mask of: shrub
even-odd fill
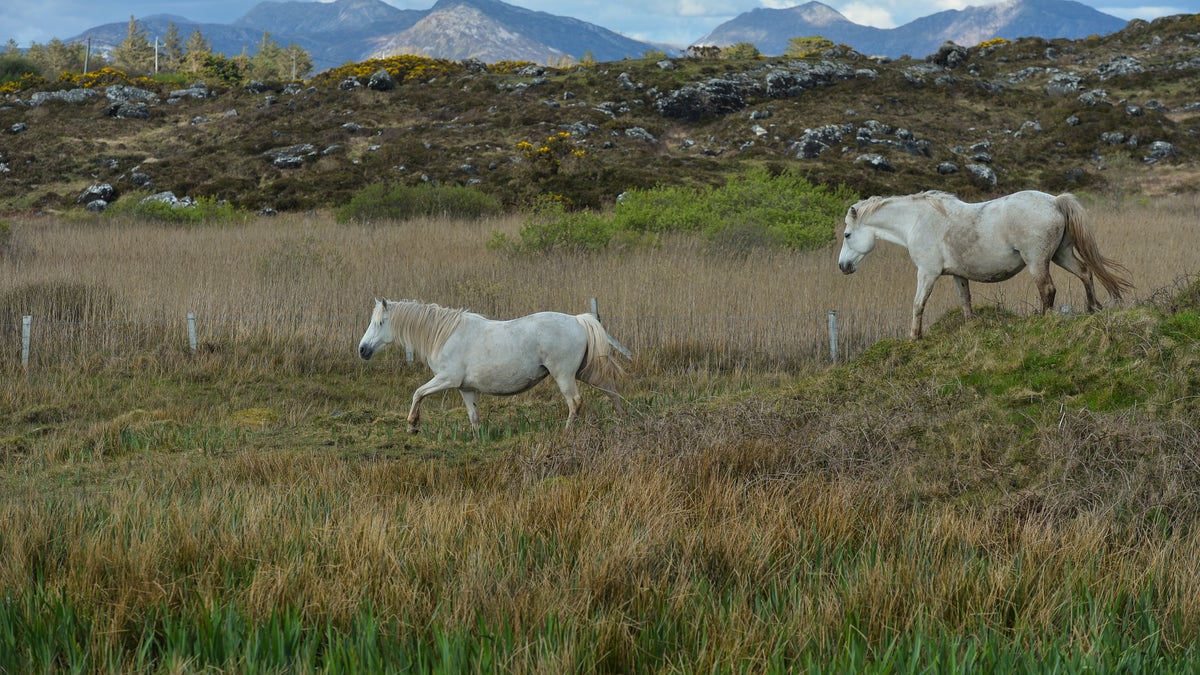
[[[668,186],[649,189],[631,189],[622,194],[614,207],[613,222],[617,229],[658,233],[673,231],[701,231],[710,219],[703,193],[693,188]]]
[[[831,241],[836,227],[846,208],[858,198],[852,191],[840,186],[832,190],[809,182],[800,176],[788,173],[773,176],[763,169],[758,169],[730,180],[725,187],[713,191],[704,210],[712,214],[712,220],[704,228],[704,235],[711,240],[719,240],[728,236],[728,230],[741,231],[740,241],[751,237],[767,244],[798,250],[812,249]]]
[[[123,217],[135,220],[177,224],[217,224],[238,222],[247,219],[247,212],[215,198],[209,197],[200,197],[189,205],[185,205],[152,199],[125,199],[116,201],[103,212],[105,218],[119,218]]]
[[[717,248],[741,251],[763,247],[780,247],[799,250],[816,248],[832,240],[836,227],[847,207],[858,198],[853,191],[843,187],[829,189],[787,172],[775,175],[764,169],[754,169],[719,188],[660,187],[646,190],[635,189],[622,193],[608,221],[593,212],[571,213],[561,200],[545,199],[537,205],[531,221],[520,232],[520,242],[514,242],[499,233],[493,240],[494,248],[515,251],[566,249],[588,251],[603,249],[615,241],[625,245],[639,245],[655,240],[653,235],[669,232],[699,232]]]
[[[802,58],[816,56],[825,51],[834,48],[835,44],[830,40],[819,36],[791,37],[788,42],[788,46],[785,52],[786,56],[798,57]]]
[[[724,48],[721,53],[721,58],[732,60],[752,60],[762,58],[762,54],[754,44],[749,42],[740,42]]]
[[[34,60],[25,57],[14,55],[0,56],[0,84],[19,83],[27,76],[41,77],[41,69]]]
[[[554,251],[577,252],[595,252],[607,248],[614,235],[615,230],[611,222],[590,210],[570,211],[562,199],[554,196],[544,196],[537,201],[525,225],[520,229],[516,241],[502,233],[495,233],[488,247],[512,253],[549,252]]]
[[[501,213],[502,206],[498,199],[477,189],[458,186],[435,186],[426,184],[415,186],[393,185],[375,183],[362,189],[352,197],[349,202],[338,209],[336,215],[338,222],[360,221],[405,220],[423,216],[439,216],[459,218],[476,218]]]

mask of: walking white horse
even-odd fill
[[[1023,191],[981,203],[964,203],[949,193],[929,191],[912,195],[889,197],[871,197],[852,206],[846,215],[844,237],[838,261],[842,273],[851,274],[880,239],[905,247],[917,268],[917,287],[913,308],[911,335],[914,339],[921,337],[924,307],[939,275],[953,275],[965,316],[973,315],[968,281],[997,282],[1011,278],[1027,266],[1039,291],[1043,313],[1053,308],[1056,290],[1048,269],[1051,261],[1080,278],[1084,286],[1088,312],[1101,308],[1094,294],[1093,273],[1113,299],[1118,300],[1133,286],[1123,274],[1126,268],[1103,256],[1088,225],[1083,208],[1072,194],[1052,195],[1037,191]]]
[[[477,404],[479,394],[514,395],[530,389],[548,375],[555,380],[568,406],[567,430],[583,404],[576,380],[585,382],[607,393],[618,413],[624,410],[614,381],[624,373],[622,360],[633,359],[630,351],[609,335],[593,314],[570,315],[556,312],[542,312],[507,321],[494,321],[469,311],[410,301],[376,300],[370,323],[357,348],[362,359],[367,360],[379,349],[398,340],[434,371],[434,377],[416,389],[407,419],[409,433],[419,433],[421,399],[440,390],[458,389],[465,404],[472,427],[478,431],[480,420]]]

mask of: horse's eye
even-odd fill
[[[844,236],[845,236],[846,239],[849,239],[852,233],[846,232]]]

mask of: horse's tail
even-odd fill
[[[1056,207],[1065,219],[1067,233],[1074,245],[1075,257],[1090,271],[1094,274],[1112,298],[1120,300],[1124,292],[1132,289],[1133,285],[1127,276],[1128,272],[1127,268],[1113,260],[1103,256],[1087,222],[1085,211],[1073,194],[1065,193],[1056,197],[1054,201]]]
[[[586,313],[575,316],[576,320],[584,327],[587,338],[587,346],[586,353],[577,373],[578,379],[601,388],[614,385],[616,380],[624,375],[624,362],[632,359],[632,352],[609,334],[594,314]]]

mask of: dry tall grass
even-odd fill
[[[165,330],[173,344],[184,344],[184,315],[196,312],[201,341],[254,333],[296,337],[351,359],[374,296],[413,299],[468,308],[494,318],[509,318],[541,310],[583,312],[593,296],[610,331],[642,355],[642,365],[775,368],[828,361],[828,310],[837,310],[844,356],[880,338],[905,335],[916,274],[904,250],[883,243],[856,274],[843,277],[836,268],[836,246],[802,255],[768,250],[737,258],[713,252],[692,238],[670,238],[657,248],[580,257],[567,255],[514,259],[485,247],[494,230],[514,233],[522,223],[517,217],[466,223],[429,220],[374,226],[339,225],[320,215],[258,220],[242,227],[182,228],[137,224],[16,220],[11,254],[0,259],[0,289],[78,283],[113,301],[77,318],[95,320],[83,331],[73,322],[35,317],[35,354],[120,352],[124,338],[137,344],[158,339],[113,337]],[[1087,205],[1104,254],[1129,266],[1137,288],[1134,301],[1200,267],[1200,247],[1196,247],[1198,196],[1188,194],[1142,202],[1089,200]],[[1024,274],[1001,284],[974,284],[977,304],[997,303],[1020,313],[1037,308],[1037,292]],[[1060,270],[1054,274],[1060,304],[1083,308],[1082,287]],[[950,282],[941,282],[930,299],[929,320],[958,304]],[[14,339],[16,316],[44,308],[8,307],[6,339]],[[65,331],[73,342],[85,337],[102,343],[71,346],[53,337]]]

